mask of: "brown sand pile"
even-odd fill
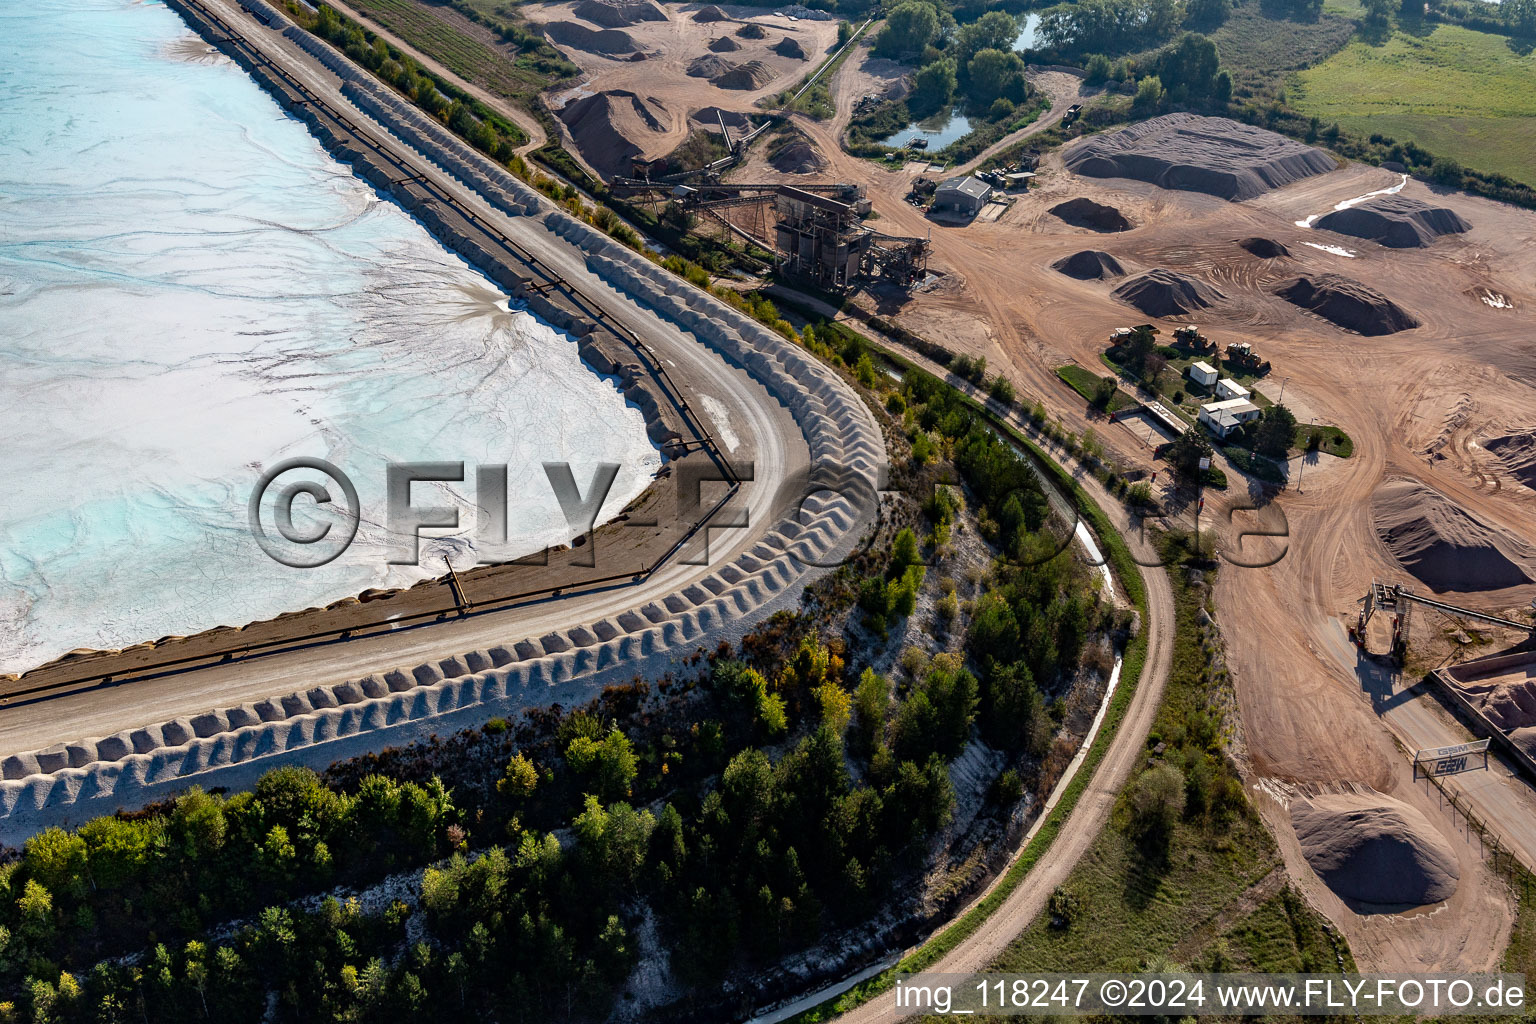
[[[693,16],[694,22],[711,23],[727,20],[728,16],[721,8],[715,5],[708,5],[698,10]]]
[[[743,47],[729,36],[723,36],[711,41],[708,45],[708,50],[717,53],[738,51]]]
[[[1536,490],[1536,429],[1532,429],[1489,438],[1482,441],[1481,446],[1495,456],[1512,476],[1527,487]]]
[[[1268,259],[1291,256],[1289,249],[1281,243],[1276,240],[1255,236],[1240,240],[1238,244],[1244,249],[1253,255],[1262,258]]]
[[[582,0],[572,9],[575,15],[596,24],[611,28],[621,28],[644,21],[668,21],[667,14],[651,0]]]
[[[1080,196],[1051,208],[1049,212],[1069,224],[1103,232],[1116,232],[1130,229],[1133,225],[1120,211],[1113,207]]]
[[[1114,290],[1115,297],[1149,315],[1156,317],[1170,317],[1184,315],[1209,307],[1225,298],[1224,294],[1212,286],[1185,275],[1164,269],[1154,269],[1131,279]]]
[[[1128,178],[1150,182],[1166,189],[1198,191],[1233,201],[1252,199],[1272,189],[1336,168],[1334,160],[1323,151],[1298,143],[1276,133],[1225,118],[1173,112],[1115,132],[1092,136],[1065,156],[1067,169],[1086,176]]]
[[[1291,819],[1306,859],[1315,872],[1339,896],[1352,902],[1383,907],[1419,906],[1445,901],[1456,891],[1460,869],[1454,851],[1443,835],[1415,808],[1381,794],[1350,794],[1324,794],[1292,803]]]
[[[805,137],[797,137],[790,140],[774,152],[770,158],[770,164],[776,169],[783,173],[806,174],[818,173],[826,167],[826,162]]]
[[[574,100],[559,111],[581,153],[595,169],[609,177],[630,175],[632,159],[642,155],[647,136],[664,134],[665,128],[652,104],[629,91],[616,90]]]
[[[1431,206],[1414,198],[1394,194],[1374,198],[1365,203],[1327,214],[1316,222],[1316,228],[1374,241],[1386,247],[1401,248],[1427,247],[1441,236],[1470,230],[1471,224],[1449,208]]]
[[[757,39],[762,39],[766,37],[766,31],[761,25],[754,23],[747,23],[737,30],[736,35],[742,38]]]
[[[775,76],[773,70],[761,61],[755,60],[736,65],[724,72],[709,79],[712,84],[722,89],[747,91],[759,89],[771,82]]]
[[[786,36],[774,45],[774,52],[784,57],[805,60],[808,55],[798,40],[790,36]]]
[[[1372,508],[1375,531],[1394,558],[1408,572],[1435,591],[1463,592],[1502,589],[1536,581],[1536,552],[1521,539],[1482,522],[1443,495],[1415,480],[1398,479],[1385,482],[1373,495]]]
[[[1122,277],[1126,272],[1122,265],[1112,256],[1106,252],[1094,250],[1083,250],[1052,263],[1052,268],[1067,276],[1082,280],[1097,280]]]
[[[638,45],[628,33],[618,29],[593,30],[573,22],[553,22],[542,25],[545,35],[553,43],[607,56],[627,55],[638,50]]]
[[[1419,327],[1420,323],[1416,318],[1379,293],[1357,281],[1335,274],[1304,275],[1287,282],[1275,291],[1276,295],[1313,312],[1340,327],[1367,336],[1379,336]]]

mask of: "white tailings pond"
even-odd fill
[[[0,451],[0,672],[20,671],[77,647],[112,647],[251,620],[441,573],[444,554],[462,568],[475,562],[475,466],[508,463],[510,556],[571,539],[539,463],[568,460],[583,490],[599,460],[623,467],[601,515],[610,518],[645,487],[660,464],[639,411],[579,361],[574,342],[526,314],[508,311],[505,296],[337,162],[233,64],[201,55],[179,17],[160,4],[107,0],[62,0],[54,4],[0,6],[0,140],[0,407],[5,409],[5,441]],[[357,541],[323,569],[291,570],[267,558],[250,538],[246,506],[261,470],[293,455],[326,458],[348,473],[360,495],[363,519]],[[462,461],[467,483],[415,486],[415,505],[456,505],[463,529],[422,545],[422,568],[387,565],[384,468],[389,461]],[[295,525],[314,510],[298,500]]]

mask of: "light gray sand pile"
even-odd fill
[[[608,177],[625,176],[631,173],[633,159],[643,154],[644,147],[636,142],[653,133],[664,134],[664,126],[649,102],[628,91],[616,90],[574,100],[559,111],[559,115],[566,124],[579,150],[593,167]]]
[[[1316,228],[1374,241],[1386,247],[1401,248],[1427,247],[1443,235],[1466,232],[1473,225],[1449,208],[1431,206],[1417,199],[1397,194],[1376,197],[1364,203],[1327,214],[1315,223]]]
[[[781,56],[801,60],[806,59],[808,55],[798,40],[790,36],[786,36],[774,45],[774,52]]]
[[[723,36],[711,41],[708,46],[708,50],[717,53],[738,51],[743,47],[729,36]]]
[[[1237,244],[1253,255],[1262,258],[1269,259],[1283,257],[1290,257],[1291,253],[1287,247],[1278,241],[1258,236],[1241,239]]]
[[[627,55],[638,50],[638,45],[629,34],[619,29],[593,30],[574,22],[552,22],[542,25],[546,37],[553,43],[607,56]]]
[[[1128,178],[1146,181],[1167,189],[1199,191],[1233,201],[1252,199],[1272,189],[1334,169],[1335,161],[1324,152],[1272,132],[1229,119],[1174,112],[1113,132],[1093,136],[1064,155],[1067,169],[1086,176]]]
[[[1058,260],[1052,264],[1053,269],[1067,276],[1082,280],[1096,280],[1123,277],[1126,272],[1122,265],[1109,253],[1096,250],[1083,250]]]
[[[665,11],[649,0],[583,0],[572,9],[575,15],[599,25],[611,28],[621,28],[644,21],[668,21]]]
[[[1169,317],[1185,315],[1211,306],[1225,298],[1224,294],[1212,286],[1185,275],[1164,269],[1155,269],[1132,278],[1114,290],[1114,296],[1150,316]]]
[[[1421,906],[1445,901],[1455,892],[1459,878],[1459,866],[1453,849],[1437,828],[1418,810],[1383,794],[1324,794],[1293,802],[1290,809],[1293,826],[1309,865],[1336,894],[1349,901],[1381,907]]]
[[[1536,428],[1484,439],[1480,445],[1494,455],[1514,478],[1531,489],[1536,490]]]
[[[1049,210],[1051,214],[1071,225],[1103,232],[1117,232],[1130,229],[1132,225],[1118,209],[1083,197],[1079,197],[1056,205]]]
[[[1420,321],[1381,294],[1361,283],[1337,274],[1300,275],[1276,289],[1275,294],[1322,317],[1338,326],[1365,336],[1381,336],[1419,327]]]
[[[1526,541],[1480,521],[1444,495],[1413,479],[1389,480],[1377,489],[1372,500],[1373,523],[1379,538],[1405,570],[1433,590],[1465,592],[1500,589],[1536,581],[1536,553]]]

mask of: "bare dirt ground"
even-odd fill
[[[690,116],[704,107],[718,107],[726,111],[756,112],[758,101],[794,84],[836,46],[837,21],[792,20],[760,8],[722,6],[728,20],[703,22],[693,20],[703,4],[664,4],[667,21],[635,21],[616,30],[584,19],[573,13],[578,3],[529,4],[521,9],[533,26],[571,25],[595,33],[603,30],[624,32],[634,44],[633,49],[607,54],[556,39],[556,46],[584,71],[582,85],[550,99],[557,108],[590,95],[609,93],[633,93],[654,117],[654,125],[641,118],[626,118],[615,127],[649,161],[665,156],[685,140],[690,130]],[[689,66],[696,58],[714,56],[734,64],[763,63],[773,76],[755,89],[723,89],[704,78],[688,76]],[[577,131],[573,141],[589,163],[603,166],[602,139],[585,139]],[[778,54],[774,47],[787,37],[796,40],[807,55],[805,60]],[[749,22],[766,30],[763,39],[742,38],[736,32]],[[731,38],[740,49],[712,54],[710,43],[721,38]],[[645,54],[642,60],[629,59],[633,53]]]
[[[1483,522],[1522,537],[1536,536],[1536,515],[1525,489],[1479,441],[1536,426],[1536,350],[1529,345],[1536,299],[1536,214],[1410,181],[1401,194],[1449,207],[1472,223],[1472,230],[1417,251],[1394,250],[1297,226],[1296,222],[1400,179],[1378,169],[1353,164],[1241,203],[1124,180],[1077,178],[1055,157],[1044,162],[1038,185],[996,222],[944,227],[901,200],[911,174],[850,157],[837,146],[840,118],[830,125],[796,119],[830,163],[825,178],[865,183],[884,233],[933,236],[933,267],[944,283],[902,298],[883,291],[857,298],[932,340],[989,360],[989,369],[1007,371],[1026,400],[1042,399],[1072,430],[1094,429],[1115,457],[1131,467],[1166,470],[1134,433],[1094,417],[1053,372],[1068,361],[1107,373],[1099,360],[1109,329],[1146,319],[1109,296],[1114,282],[1079,282],[1051,270],[1050,263],[1083,248],[1105,249],[1127,266],[1173,269],[1217,286],[1228,299],[1191,319],[1220,344],[1247,340],[1274,364],[1270,385],[1287,378],[1287,401],[1352,435],[1355,457],[1308,464],[1302,484],[1273,497],[1229,468],[1230,490],[1208,493],[1204,521],[1228,551],[1284,555],[1267,568],[1228,568],[1218,585],[1247,740],[1250,783],[1324,788],[1362,784],[1416,807],[1448,835],[1466,835],[1466,825],[1413,775],[1405,750],[1470,738],[1414,679],[1405,680],[1360,657],[1343,630],[1373,577],[1416,584],[1391,557],[1372,525],[1371,496],[1392,476],[1419,480]],[[1495,962],[1508,936],[1511,902],[1480,860],[1477,842],[1458,844],[1463,880],[1456,896],[1434,913],[1357,915],[1328,891],[1302,860],[1284,807],[1266,813],[1287,854],[1293,878],[1345,933],[1364,968],[1481,967]],[[1424,326],[1385,337],[1365,338],[1343,331],[1271,294],[1276,286],[1302,272],[1333,272],[1361,281],[1411,311]],[[1530,864],[1536,860],[1536,792],[1503,767],[1454,782]],[[1105,234],[1068,226],[1045,211],[1078,195],[1114,206],[1133,222],[1129,231]],[[1489,611],[1525,606],[1536,586],[1448,597]],[[1256,519],[1242,507],[1268,506],[1267,518],[1283,517],[1289,537],[1280,541],[1238,538]],[[1256,234],[1282,242],[1294,257],[1260,260],[1236,244]],[[1188,526],[1191,500],[1172,494],[1168,505]],[[1434,613],[1424,612],[1415,628],[1433,630]],[[1323,251],[1308,242],[1343,249],[1353,256]],[[1501,309],[1482,296],[1503,296]]]

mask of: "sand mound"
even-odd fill
[[[1268,259],[1291,256],[1289,249],[1281,243],[1272,239],[1255,236],[1240,240],[1238,244],[1244,249],[1253,255],[1262,258]]]
[[[1106,232],[1116,232],[1130,229],[1133,225],[1116,208],[1081,197],[1060,204],[1050,209],[1050,213],[1071,225]]]
[[[1313,276],[1300,276],[1281,286],[1275,294],[1328,320],[1338,326],[1366,336],[1379,336],[1419,327],[1420,323],[1416,318],[1376,291],[1354,280],[1335,274],[1321,274]]]
[[[1065,155],[1067,169],[1086,176],[1130,178],[1150,182],[1167,189],[1199,191],[1233,201],[1248,200],[1280,186],[1336,168],[1328,154],[1269,131],[1228,119],[1174,112],[1115,132],[1093,136]]]
[[[1452,210],[1442,207],[1435,207],[1413,198],[1394,194],[1374,198],[1366,203],[1329,213],[1316,222],[1315,227],[1342,234],[1375,241],[1384,246],[1396,248],[1426,247],[1442,235],[1466,232],[1472,225]]]
[[[717,53],[738,51],[743,47],[729,36],[723,36],[711,41],[708,46],[708,50]]]
[[[649,104],[632,92],[616,90],[574,100],[559,111],[581,153],[595,169],[610,177],[630,174],[633,159],[643,154],[648,135],[664,133],[665,127]]]
[[[1106,252],[1094,250],[1083,250],[1052,263],[1052,268],[1067,276],[1083,280],[1095,280],[1122,277],[1126,272],[1122,265],[1112,256]]]
[[[728,16],[721,8],[715,5],[708,5],[698,10],[693,16],[694,22],[711,23],[727,20]]]
[[[774,52],[784,57],[805,60],[808,55],[798,40],[787,35],[774,46]]]
[[[1536,491],[1536,429],[1484,439],[1480,445],[1495,456],[1517,481]]]
[[[615,29],[593,30],[573,22],[552,22],[542,26],[545,35],[553,43],[607,56],[629,54],[638,50],[638,45],[628,33]]]
[[[1124,283],[1113,292],[1115,297],[1149,315],[1156,317],[1168,317],[1184,315],[1206,308],[1225,298],[1224,294],[1212,286],[1175,272],[1164,269],[1156,269],[1140,275]]]
[[[773,80],[775,76],[771,68],[760,61],[754,60],[738,65],[733,65],[722,73],[710,78],[711,83],[720,89],[749,91],[761,88]]]
[[[644,21],[668,21],[667,16],[663,10],[649,0],[582,0],[572,9],[575,15],[596,24],[611,28],[621,28]]]
[[[806,138],[794,138],[776,151],[770,158],[770,164],[776,169],[784,173],[807,174],[817,173],[825,168],[826,162]]]
[[[1290,806],[1293,825],[1308,863],[1333,891],[1348,901],[1380,906],[1428,905],[1446,900],[1455,892],[1460,872],[1454,851],[1441,833],[1415,808],[1380,794],[1327,794],[1296,801]]]
[[[1376,534],[1405,570],[1435,591],[1475,591],[1500,589],[1536,581],[1536,554],[1525,541],[1485,524],[1440,493],[1416,481],[1397,478],[1378,487],[1371,504]]]
[[[766,31],[761,25],[754,23],[747,23],[736,31],[736,35],[742,38],[757,39],[762,39],[766,37]]]
[[[687,75],[700,78],[711,79],[734,70],[738,65],[716,56],[710,55],[703,55],[690,62],[686,71]]]

